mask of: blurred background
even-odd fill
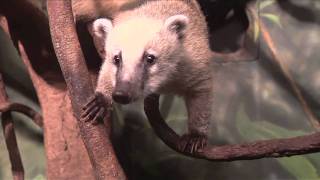
[[[254,59],[242,62],[222,64],[214,66],[215,73],[214,104],[212,108],[213,116],[210,122],[210,143],[215,145],[230,144],[235,144],[257,140],[292,137],[311,133],[315,131],[310,122],[310,118],[296,95],[294,90],[279,66],[284,66],[297,85],[310,109],[314,112],[316,118],[320,119],[320,0],[262,0],[256,3],[256,7],[259,11],[259,22],[254,22],[251,37],[257,48],[254,52]],[[115,106],[113,121],[113,141],[120,160],[130,178],[135,179],[208,180],[214,179],[225,180],[241,179],[248,180],[285,180],[289,179],[306,180],[320,179],[320,153],[284,158],[229,162],[212,162],[185,157],[168,148],[153,132],[144,114],[142,102],[125,106]],[[211,35],[212,50],[223,52],[233,52],[239,48],[245,30],[248,26],[248,20],[243,11],[244,4],[248,2],[243,0],[229,0],[225,1],[213,0],[208,1],[200,0],[203,10],[207,17]],[[0,28],[0,70],[3,74],[11,102],[20,102],[26,104],[41,112],[35,92],[28,74],[14,47]],[[43,132],[26,118],[14,113],[14,118],[19,147],[26,173],[26,179],[45,179],[45,154],[43,144]],[[178,97],[167,95],[161,97],[161,111],[168,124],[179,134],[186,132],[187,118],[184,102]],[[8,155],[4,142],[3,133],[0,129],[0,179],[12,179]],[[263,39],[263,29],[267,29],[275,45],[277,56],[273,55],[267,43]],[[39,7],[45,9],[45,2],[38,0],[32,0]],[[218,18],[223,8],[229,9],[225,16]]]

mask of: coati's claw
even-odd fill
[[[91,122],[92,124],[96,124],[103,120],[104,116],[105,116],[107,111],[106,108],[107,107],[101,94],[97,93],[95,93],[95,95],[88,100],[87,105],[86,103],[82,109],[81,119],[85,121],[86,122]]]
[[[207,144],[207,138],[205,135],[191,134],[186,134],[182,136],[179,141],[179,147],[180,151],[184,152],[185,153],[194,154],[201,151]]]

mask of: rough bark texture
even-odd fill
[[[125,176],[116,157],[109,138],[110,126],[110,121],[106,118],[107,129],[103,124],[93,125],[89,122],[81,121],[80,116],[83,108],[93,94],[93,89],[88,70],[85,63],[84,57],[81,50],[74,23],[74,18],[72,14],[71,4],[70,0],[63,1],[49,0],[48,3],[48,10],[51,34],[55,50],[65,79],[67,84],[71,99],[72,104],[72,108],[78,120],[78,124],[80,129],[80,134],[83,140],[89,155],[95,174],[96,179],[125,179]]]
[[[72,112],[71,103],[69,99],[67,91],[63,88],[59,88],[66,86],[62,83],[58,83],[48,84],[46,80],[42,78],[42,76],[36,73],[31,64],[32,61],[29,59],[22,44],[19,42],[19,49],[22,58],[28,69],[37,92],[41,107],[44,120],[44,138],[47,161],[47,178],[50,179],[93,179],[93,174],[91,165],[81,138],[79,135],[79,130],[75,119]]]
[[[74,117],[68,92],[55,55],[50,37],[49,26],[48,20],[42,12],[27,1],[21,0],[5,0],[0,2],[0,13],[4,15],[8,20],[10,30],[13,42],[16,46],[29,72],[38,96],[41,107],[44,120],[44,137],[47,160],[47,179],[94,179],[94,173],[86,150],[82,140],[76,118]],[[104,152],[105,157],[100,157],[99,162],[110,160],[108,157],[114,157],[113,153],[109,151]],[[105,170],[104,174],[114,177],[122,175],[122,173],[117,174],[112,171]],[[119,167],[109,162],[105,162],[104,166],[109,169],[115,169]]]

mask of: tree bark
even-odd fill
[[[192,153],[185,152],[179,148],[179,142],[181,137],[172,130],[166,123],[162,117],[159,110],[159,95],[151,95],[145,99],[145,111],[151,125],[160,139],[171,148],[176,151],[185,155],[198,158],[205,159],[212,161],[224,161],[247,160],[264,158],[277,157],[282,157],[305,154],[312,153],[320,151],[320,133],[315,133],[308,135],[291,138],[283,139],[262,140],[249,143],[242,144],[228,145],[219,146],[209,145],[204,148],[198,152]]]
[[[23,0],[5,0],[0,2],[0,14],[3,14],[8,20],[10,32],[13,42],[21,56],[22,59],[25,64],[30,75],[38,96],[43,116],[44,139],[47,161],[47,179],[94,179],[95,175],[82,139],[81,139],[79,127],[76,119],[73,115],[69,94],[53,49],[52,42],[50,38],[49,23],[45,14],[28,2]],[[100,149],[101,144],[95,148],[103,153],[96,154],[95,158],[100,158],[98,163],[103,163],[103,168],[105,168],[102,173],[108,179],[124,179],[124,173],[117,163],[109,139],[105,135],[103,145],[108,144],[107,151],[103,148]],[[107,132],[103,126],[103,132]],[[94,132],[89,135],[96,135]],[[102,169],[102,166],[96,167]],[[99,141],[94,143],[100,143]]]
[[[14,129],[14,124],[12,120],[11,112],[4,112],[5,107],[9,105],[10,103],[7,95],[5,90],[4,81],[3,81],[1,73],[0,74],[0,109],[2,126],[6,144],[11,164],[12,175],[14,180],[23,180],[24,178],[24,168],[22,162],[21,157],[17,143],[16,137]],[[0,18],[2,19],[1,15]]]
[[[69,91],[74,114],[78,120],[78,125],[80,129],[80,134],[87,150],[94,170],[96,179],[125,179],[124,173],[116,157],[109,137],[110,133],[110,119],[104,119],[107,125],[107,129],[103,124],[92,125],[92,123],[81,120],[80,116],[83,108],[93,94],[93,89],[89,74],[75,29],[74,18],[72,14],[71,1],[69,0],[64,1],[50,0],[48,2],[48,10],[51,33],[54,47]],[[107,114],[106,118],[111,118]]]

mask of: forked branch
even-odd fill
[[[125,175],[117,160],[109,138],[110,124],[109,118],[105,120],[107,127],[102,124],[93,125],[90,123],[83,121],[80,116],[82,108],[93,94],[93,88],[89,73],[85,63],[84,57],[80,47],[80,44],[76,33],[73,15],[72,16],[71,0],[47,0],[50,30],[55,51],[67,85],[72,105],[73,111],[78,121],[81,136],[88,153],[94,172],[96,179],[126,179]]]
[[[0,72],[0,111],[3,131],[8,152],[11,165],[12,174],[14,180],[24,180],[24,170],[19,149],[17,143],[16,137],[14,129],[14,123],[12,119],[11,112],[19,112],[29,117],[35,123],[40,127],[42,127],[42,116],[31,108],[25,105],[17,103],[11,103],[8,98],[5,88],[5,85]],[[9,31],[8,24],[7,20],[5,16],[0,16],[0,26],[8,36],[10,39],[11,37]]]
[[[3,134],[4,135],[7,148],[11,165],[12,175],[14,180],[23,180],[24,178],[24,170],[21,158],[19,149],[18,147],[16,135],[14,131],[14,125],[12,120],[11,111],[13,110],[10,105],[11,105],[8,98],[5,88],[1,73],[0,74],[0,111]]]

